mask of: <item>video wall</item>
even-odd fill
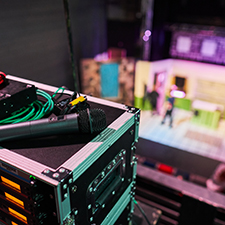
[[[175,24],[170,26],[171,31],[172,35],[170,46],[170,56],[173,58],[185,59],[190,60],[210,63],[224,65],[225,63],[225,28],[210,26],[204,26],[183,24],[179,25]]]

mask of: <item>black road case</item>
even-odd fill
[[[0,142],[0,224],[21,225],[36,225],[40,224],[47,225],[80,225],[91,224],[100,225],[125,224],[124,217],[127,224],[131,224],[135,186],[136,168],[135,145],[138,139],[138,132],[140,112],[138,109],[113,102],[88,96],[86,96],[89,104],[91,108],[99,108],[105,111],[107,127],[104,130],[96,134],[89,134],[75,133],[48,136],[48,137],[31,138]],[[32,85],[39,89],[49,92],[54,93],[58,88],[12,76],[7,75],[7,79]],[[67,94],[72,94],[72,91],[66,91]]]

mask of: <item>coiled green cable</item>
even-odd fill
[[[64,91],[65,88],[61,87],[52,95],[52,96],[46,92],[42,90],[38,89],[36,91],[37,95],[44,97],[47,101],[43,104],[41,101],[37,100],[35,101],[27,107],[23,107],[23,108],[13,113],[12,114],[10,117],[0,120],[0,125],[12,123],[16,123],[28,121],[41,119],[42,118],[46,115],[50,113],[53,109],[54,107],[54,103],[53,99],[59,91],[60,90]]]

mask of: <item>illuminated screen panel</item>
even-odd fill
[[[213,40],[203,40],[201,48],[201,50],[200,50],[202,55],[205,56],[211,57],[215,55],[216,53],[217,46],[217,42]]]
[[[12,215],[18,218],[24,222],[27,223],[27,217],[26,217],[20,213],[13,209],[9,207],[8,210],[10,213]]]
[[[187,37],[183,36],[179,36],[177,39],[177,41],[176,48],[178,52],[182,53],[186,53],[190,52],[191,48],[191,42],[192,44],[191,38],[186,36]]]
[[[3,183],[12,187],[18,190],[19,191],[21,191],[21,189],[20,185],[2,176],[1,175],[1,179]]]
[[[24,202],[13,196],[6,192],[5,191],[5,196],[7,200],[14,202],[20,206],[24,208]]]

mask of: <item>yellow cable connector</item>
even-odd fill
[[[72,106],[79,104],[78,103],[86,101],[86,98],[83,96],[79,96],[79,97],[70,102],[69,105]]]

